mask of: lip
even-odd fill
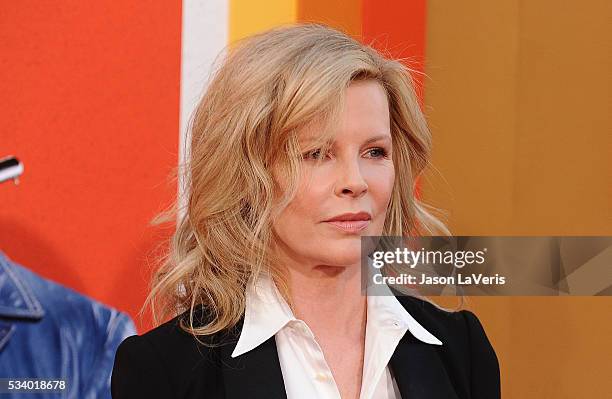
[[[366,228],[370,224],[370,220],[355,220],[353,221],[326,221],[326,223],[345,232],[352,233],[356,233]]]
[[[338,222],[359,221],[367,221],[371,220],[371,215],[367,212],[362,211],[355,213],[345,213],[324,221],[327,222]]]

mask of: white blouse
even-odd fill
[[[243,329],[231,357],[236,357],[255,348],[274,335],[280,364],[288,399],[341,399],[338,388],[323,353],[312,332],[305,322],[295,317],[270,276],[262,274],[255,285],[251,280],[246,293],[246,307]],[[401,399],[400,394],[388,364],[401,338],[408,330],[418,339],[429,344],[442,345],[442,343],[415,320],[391,293],[384,296],[368,296],[364,361],[360,399]]]

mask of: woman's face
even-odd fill
[[[360,263],[361,250],[360,235],[381,235],[394,183],[395,172],[392,157],[392,145],[388,105],[385,91],[378,82],[369,80],[352,82],[347,90],[344,111],[330,151],[327,155],[316,150],[304,153],[304,173],[301,178],[296,196],[275,222],[273,229],[277,236],[276,244],[282,253],[292,264],[307,268],[319,265],[336,266],[352,266]],[[300,148],[306,148],[309,136],[316,133],[311,130],[299,132]],[[332,218],[351,219],[342,214],[354,214],[356,221],[344,221],[329,222]],[[324,158],[318,166],[315,162],[315,158]],[[282,188],[285,183],[277,179]]]

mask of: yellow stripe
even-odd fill
[[[229,42],[232,43],[237,40],[261,31],[283,24],[292,23],[297,21],[297,0],[229,0]]]
[[[318,0],[299,0],[298,5],[297,17],[299,22],[307,22],[324,23],[345,32],[358,39],[362,38],[362,0],[344,0],[340,1]]]

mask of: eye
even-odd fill
[[[306,159],[320,159],[321,157],[321,149],[315,149],[317,150],[310,151],[303,154],[303,158]]]
[[[388,153],[384,148],[380,147],[369,149],[368,152],[373,158],[386,158],[388,155]]]

